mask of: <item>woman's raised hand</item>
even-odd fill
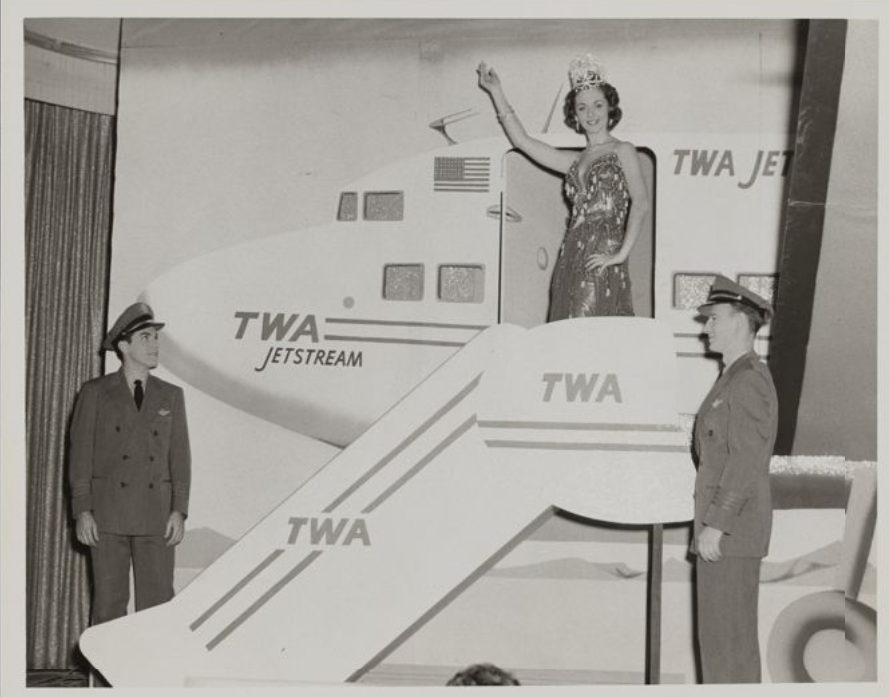
[[[500,87],[500,80],[494,69],[482,61],[477,68],[477,72],[479,77],[479,87],[489,93],[494,89]]]

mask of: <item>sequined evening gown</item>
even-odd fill
[[[583,183],[579,180],[578,159],[572,164],[565,176],[565,193],[571,208],[570,220],[552,276],[548,322],[572,317],[633,315],[631,285],[626,262],[601,270],[586,272],[583,261],[593,254],[613,255],[619,251],[623,243],[630,200],[626,179],[617,153],[610,152],[595,159],[590,166]]]

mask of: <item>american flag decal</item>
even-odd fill
[[[434,192],[489,192],[490,168],[490,157],[435,157],[434,166]]]

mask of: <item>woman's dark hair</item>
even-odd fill
[[[619,105],[620,99],[617,89],[609,83],[603,82],[596,86],[603,94],[608,104],[608,120],[607,129],[610,131],[618,124],[622,116],[622,110]],[[575,104],[578,91],[573,88],[566,96],[563,107],[564,118],[567,126],[576,132],[582,134],[583,130],[577,120],[575,113]]]

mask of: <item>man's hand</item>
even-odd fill
[[[75,530],[77,539],[83,544],[92,547],[98,546],[99,538],[99,534],[97,525],[94,517],[91,511],[84,511],[77,516]]]
[[[698,538],[698,555],[706,561],[712,562],[719,561],[722,557],[720,549],[720,541],[724,533],[715,528],[704,526],[702,531]]]
[[[166,546],[174,546],[179,544],[183,539],[185,531],[185,519],[182,513],[176,511],[172,511],[168,520],[165,533]]]

